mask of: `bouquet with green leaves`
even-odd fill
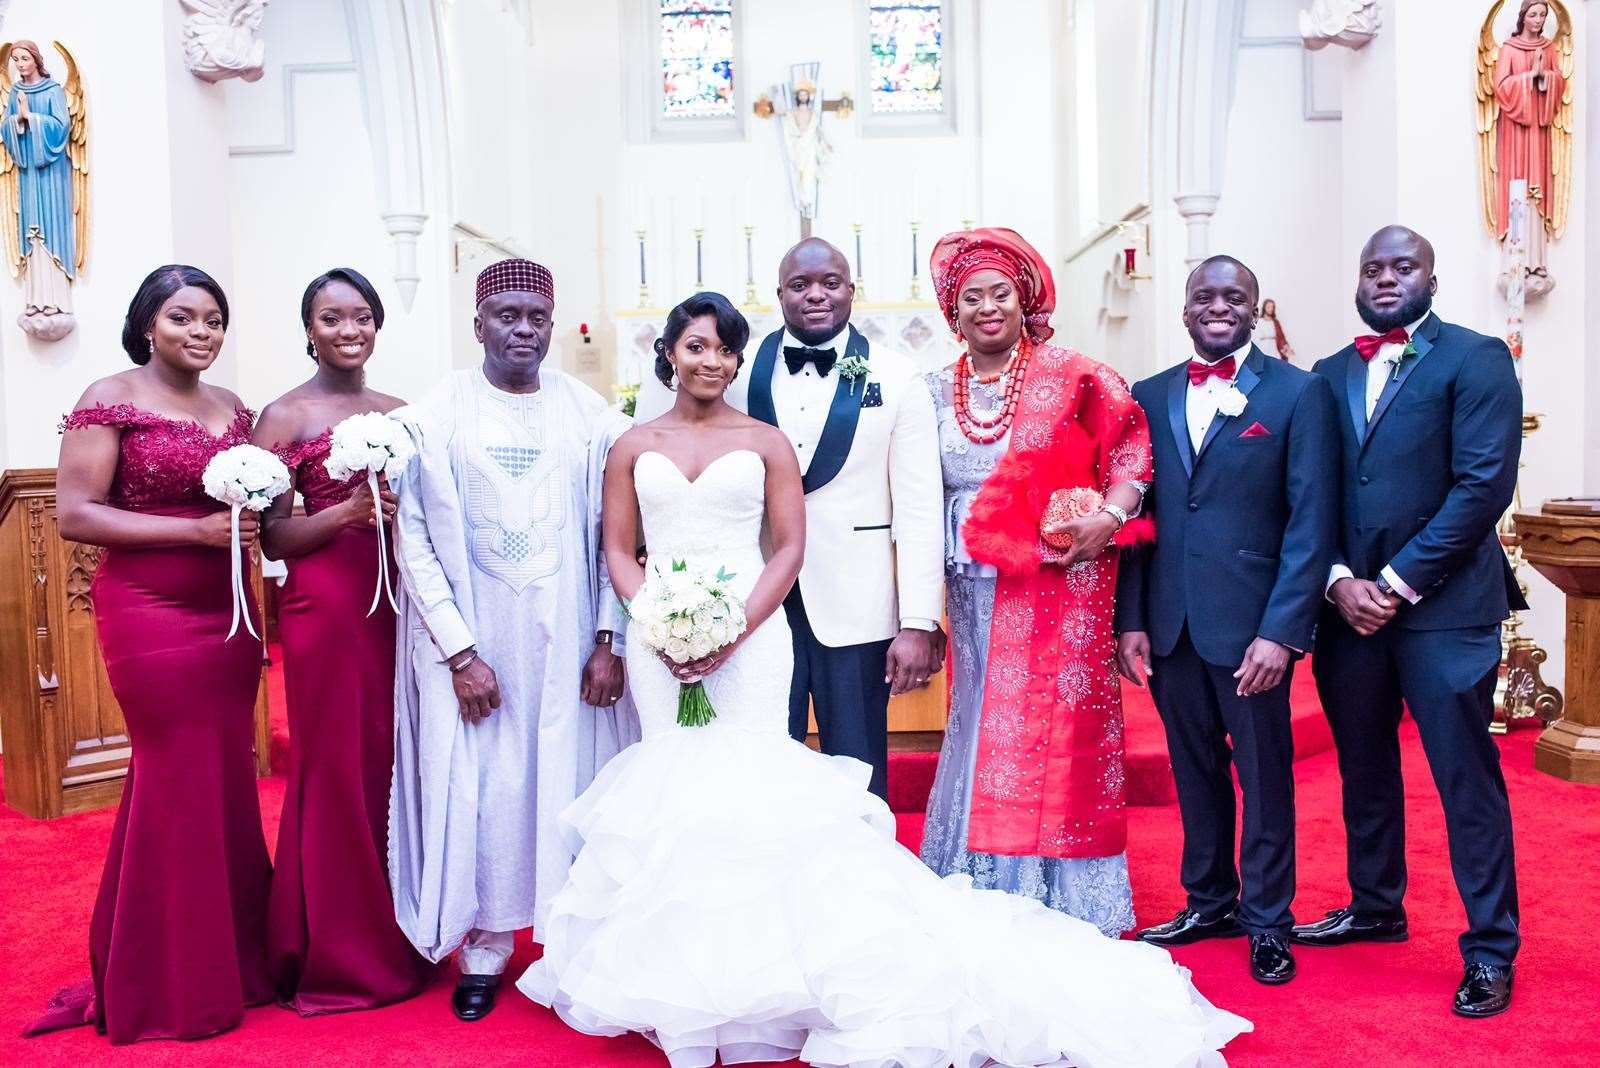
[[[675,559],[666,572],[652,565],[642,588],[628,606],[631,621],[629,640],[642,640],[646,646],[674,664],[689,664],[705,659],[740,638],[747,626],[744,601],[729,588],[734,575],[719,566],[715,571]],[[681,726],[704,726],[716,717],[701,680],[681,683],[677,721]]]

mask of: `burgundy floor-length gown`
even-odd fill
[[[345,528],[320,549],[291,561],[278,612],[291,740],[290,769],[279,834],[269,919],[269,962],[282,1000],[303,1015],[373,1008],[415,996],[430,982],[435,969],[415,951],[396,923],[387,878],[387,829],[394,732],[395,615],[386,600],[368,617],[377,578],[378,544],[375,528]],[[323,465],[330,448],[330,431],[281,451],[310,515],[346,500],[362,477],[341,483],[330,479]]]
[[[127,723],[132,753],[90,928],[92,990],[64,991],[41,1027],[91,1021],[117,1044],[157,1038],[199,1039],[237,1026],[246,1007],[274,999],[266,959],[266,916],[271,870],[261,822],[255,776],[253,713],[262,663],[262,646],[243,629],[227,640],[232,603],[230,557],[226,548],[181,546],[143,549],[116,547],[106,550],[91,586],[96,623],[108,676]],[[201,473],[214,454],[247,440],[254,414],[242,408],[221,437],[192,421],[176,420],[121,404],[75,410],[64,420],[63,431],[91,425],[118,426],[123,436],[109,503],[134,512],[199,517],[221,508],[201,490]]]

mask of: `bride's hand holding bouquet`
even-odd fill
[[[652,566],[642,587],[627,608],[634,624],[629,633],[656,653],[681,685],[677,722],[684,726],[704,726],[716,717],[701,681],[721,667],[734,652],[747,627],[744,602],[728,586],[735,576],[720,568],[714,573],[702,568],[693,568],[684,560],[675,560],[666,572]]]

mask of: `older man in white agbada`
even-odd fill
[[[611,756],[637,738],[637,720],[625,702],[620,642],[624,616],[611,588],[599,551],[599,509],[605,456],[627,422],[590,389],[559,371],[541,368],[551,334],[554,283],[548,270],[524,259],[493,264],[478,277],[475,333],[485,352],[480,368],[453,373],[426,401],[399,413],[417,442],[418,456],[401,480],[396,549],[407,594],[400,621],[396,692],[397,736],[390,827],[390,875],[399,924],[422,954],[437,962],[457,950],[461,976],[452,1005],[462,1020],[478,1020],[490,1011],[518,929],[538,926],[572,859],[557,830],[557,818]]]

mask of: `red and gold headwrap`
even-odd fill
[[[506,292],[530,292],[540,294],[554,302],[553,277],[550,271],[541,265],[525,259],[506,259],[489,265],[476,278],[476,303],[480,304],[489,297]]]
[[[1054,334],[1048,320],[1055,306],[1054,280],[1048,265],[1036,250],[1016,232],[1007,228],[990,227],[959,231],[946,235],[935,244],[930,257],[930,267],[937,299],[952,331],[957,331],[957,297],[969,278],[978,271],[995,269],[1012,281],[1017,289],[1028,335],[1036,342],[1046,341]]]

